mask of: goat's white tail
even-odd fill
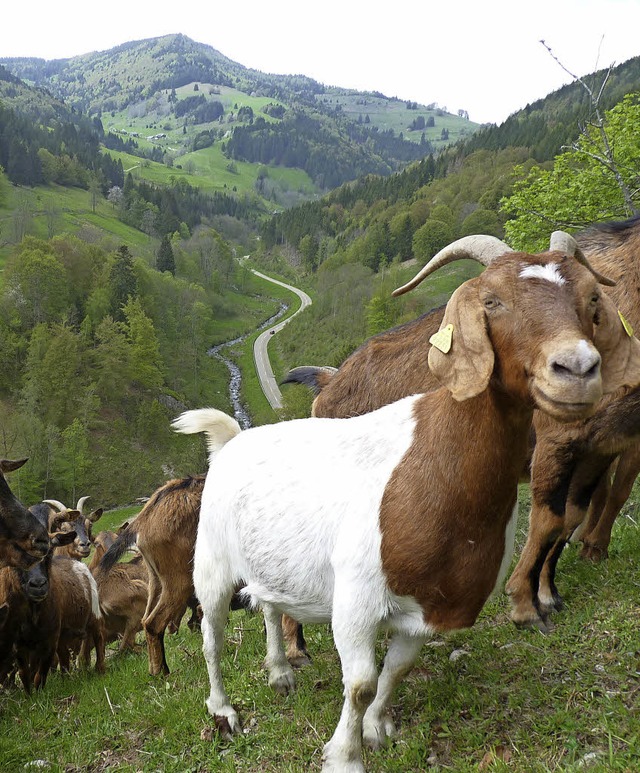
[[[185,411],[173,421],[171,426],[174,431],[184,434],[206,433],[207,445],[210,459],[230,440],[242,431],[236,420],[223,412],[212,408]]]

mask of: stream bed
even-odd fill
[[[242,342],[253,333],[248,333],[244,335],[212,347],[207,351],[208,355],[214,357],[224,363],[230,372],[229,389],[229,395],[233,409],[233,414],[243,430],[252,427],[251,418],[246,408],[242,403],[240,398],[241,390],[241,371],[235,362],[223,355],[222,350]],[[289,304],[281,303],[278,311],[256,329],[261,331],[270,326],[287,312]]]

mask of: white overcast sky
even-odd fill
[[[454,113],[464,108],[472,121],[502,123],[510,114],[573,80],[539,41],[543,38],[566,69],[579,76],[640,55],[640,0],[539,0],[525,4],[516,0],[405,0],[398,2],[366,0],[324,0],[315,4],[301,0],[241,0],[237,2],[150,0],[145,1],[25,0],[4,3],[0,28],[0,57],[36,56],[48,59],[66,58],[85,53],[105,50],[126,42],[178,32],[209,45],[240,64],[270,73],[307,75],[327,85],[366,90],[427,104],[434,102]]]

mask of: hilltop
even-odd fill
[[[43,90],[72,110],[98,121],[106,133],[114,133],[129,143],[129,151],[172,166],[184,163],[200,174],[212,164],[210,147],[219,149],[229,163],[246,163],[302,170],[308,180],[299,195],[308,197],[367,174],[387,175],[474,133],[478,126],[463,115],[451,115],[435,105],[420,105],[384,95],[329,87],[302,75],[273,75],[244,67],[213,48],[178,34],[127,43],[109,50],[66,59],[48,61],[35,58],[0,59],[0,64],[23,82]],[[0,98],[7,100],[6,88]],[[216,161],[212,171],[220,170]]]

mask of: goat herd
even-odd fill
[[[513,551],[518,482],[530,481],[532,504],[526,545],[506,586],[515,624],[548,630],[550,614],[563,604],[555,584],[555,567],[567,541],[580,532],[583,556],[596,560],[606,557],[613,521],[626,500],[640,468],[640,344],[632,332],[640,323],[640,216],[624,222],[597,225],[574,237],[555,231],[548,251],[537,255],[515,252],[494,237],[468,236],[440,251],[397,295],[412,289],[438,268],[458,259],[477,259],[486,270],[457,289],[445,307],[368,340],[337,369],[308,366],[292,369],[284,382],[304,384],[316,393],[311,417],[241,431],[235,420],[215,409],[186,411],[171,426],[180,433],[205,433],[210,454],[208,475],[169,481],[154,493],[137,517],[117,534],[101,531],[89,565],[90,530],[102,511],[84,515],[82,499],[72,511],[52,500],[25,510],[0,474],[0,598],[0,683],[17,671],[26,690],[43,686],[56,659],[64,670],[76,654],[85,662],[96,649],[96,668],[103,669],[105,639],[130,647],[138,630],[146,630],[150,673],[168,673],[163,634],[179,625],[188,604],[200,617],[209,681],[208,711],[237,733],[241,724],[223,685],[220,663],[227,613],[234,599],[261,608],[265,618],[269,684],[283,694],[295,688],[292,666],[307,659],[302,624],[330,622],[343,673],[344,702],[339,722],[323,753],[323,771],[363,771],[362,743],[378,749],[396,732],[389,712],[394,688],[410,670],[425,640],[436,633],[472,626],[488,597],[505,577]],[[389,631],[388,649],[379,675],[374,658],[378,631]],[[128,562],[118,561],[134,545],[141,555]],[[0,462],[3,474],[17,468],[22,462]]]

